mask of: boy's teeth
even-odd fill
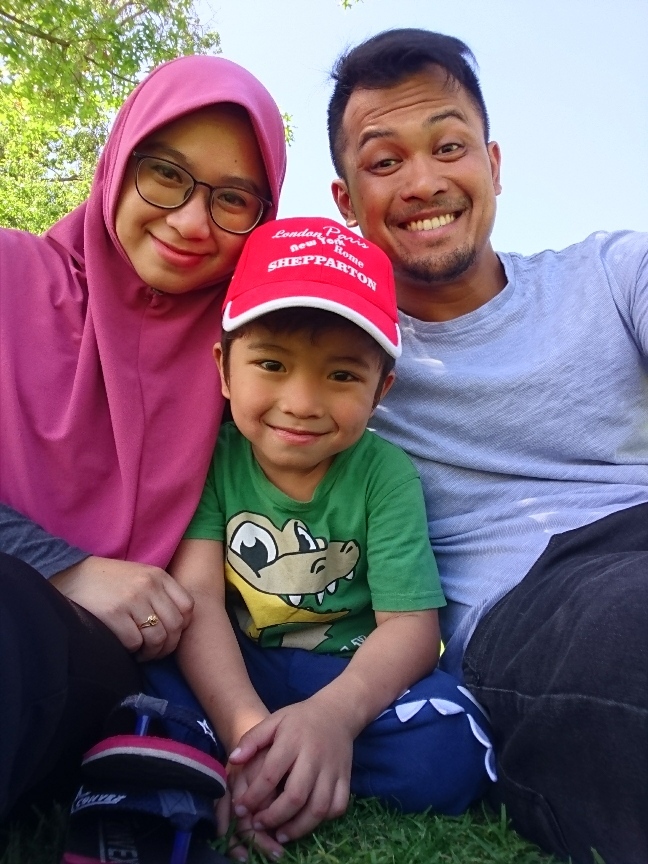
[[[455,220],[456,216],[453,212],[449,214],[445,214],[438,217],[436,216],[429,219],[418,220],[407,224],[407,230],[411,231],[432,230],[448,224]]]

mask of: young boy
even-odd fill
[[[481,712],[455,680],[436,669],[440,645],[437,609],[445,604],[428,539],[425,507],[416,470],[403,452],[365,429],[371,414],[394,380],[393,364],[401,349],[392,269],[379,248],[326,219],[297,218],[267,223],[250,236],[225,298],[222,342],[214,347],[224,396],[229,397],[234,424],[224,424],[199,506],[172,563],[171,573],[195,597],[194,613],[177,649],[178,664],[214,725],[230,761],[229,783],[240,832],[256,831],[256,842],[269,854],[280,856],[283,843],[344,812],[350,793],[374,795],[405,810],[435,809],[458,814],[484,790],[490,748]]]

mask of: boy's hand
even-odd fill
[[[236,820],[236,828],[230,839],[228,855],[235,860],[247,862],[250,843],[260,852],[270,858],[277,859],[281,857],[285,850],[268,832],[254,830],[252,826],[252,816],[237,818],[232,805],[232,795],[242,795],[248,788],[250,781],[259,770],[265,757],[265,751],[261,751],[245,765],[234,766],[228,764],[228,787],[226,793],[216,804],[216,823],[218,837],[224,837],[229,833],[232,818]],[[270,806],[274,796],[270,796],[263,806]]]
[[[234,811],[240,819],[250,817],[254,831],[275,831],[277,841],[282,844],[307,834],[323,821],[341,816],[348,806],[354,735],[345,719],[341,709],[334,709],[326,699],[317,694],[311,698],[279,710],[247,732],[229,757],[232,764],[247,765],[265,750],[264,759],[258,770],[251,773],[245,791],[233,794]],[[268,806],[267,801],[274,793],[276,797]]]
[[[284,854],[284,848],[269,832],[254,829],[252,815],[237,817],[232,806],[232,798],[242,796],[262,768],[267,751],[260,751],[244,765],[228,765],[228,794],[218,802],[217,817],[217,827],[219,836],[226,836],[232,817],[237,821],[235,831],[230,841],[228,855],[236,860],[246,861],[248,857],[248,848],[250,844],[267,857],[278,859]],[[261,806],[268,807],[277,795],[272,793]]]

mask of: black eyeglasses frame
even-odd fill
[[[235,235],[244,235],[249,233],[257,227],[268,209],[272,207],[272,202],[247,189],[230,185],[223,186],[219,185],[213,186],[203,181],[198,180],[185,168],[170,160],[150,154],[137,151],[133,151],[133,156],[136,160],[135,173],[135,182],[136,190],[141,198],[150,205],[165,210],[175,210],[185,205],[190,200],[197,186],[205,186],[209,191],[209,201],[208,212],[213,223],[222,230]],[[176,205],[162,205],[149,201],[140,190],[138,180],[139,169],[143,159],[155,159],[181,170],[191,178],[193,186],[185,200]],[[251,227],[243,231],[236,231],[221,225],[215,219],[213,214],[212,201],[214,194],[223,189],[231,189],[251,195],[259,201],[261,205],[260,211],[257,219]]]

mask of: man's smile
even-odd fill
[[[434,230],[449,224],[457,218],[457,213],[447,213],[439,216],[435,216],[428,218],[414,220],[404,223],[405,230],[410,231],[415,231]]]

